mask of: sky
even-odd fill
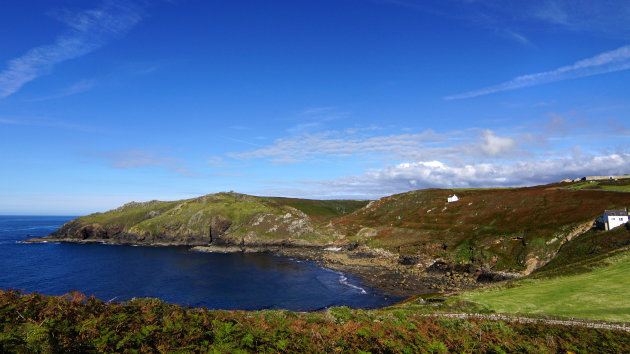
[[[109,210],[130,201],[176,200],[229,190],[247,194],[326,199],[372,199],[422,188],[530,186],[585,176],[630,173],[630,1],[541,0],[289,0],[248,1],[236,0],[102,0],[7,0],[0,13],[0,214],[81,215]]]

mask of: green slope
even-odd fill
[[[518,282],[515,287],[509,288],[492,289],[483,291],[474,291],[463,294],[460,298],[480,304],[495,312],[504,313],[520,313],[554,315],[560,316],[601,320],[630,322],[630,302],[628,297],[630,293],[630,282],[628,278],[630,271],[630,253],[627,252],[608,260],[611,264],[581,274],[543,279],[529,279]]]
[[[201,245],[219,241],[234,244],[261,244],[285,240],[319,244],[331,241],[329,233],[322,225],[331,219],[354,211],[368,203],[363,201],[321,200],[308,200],[258,197],[230,192],[213,194],[193,199],[166,202],[154,201],[140,203],[132,202],[121,207],[104,213],[97,213],[74,219],[49,237],[54,238],[72,240],[109,240],[113,242],[161,244],[190,244]]]

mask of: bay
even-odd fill
[[[158,247],[94,244],[48,243],[20,243],[28,238],[44,236],[56,230],[64,223],[74,218],[70,216],[0,216],[0,289],[16,289],[59,296],[75,289],[87,295],[93,295],[105,301],[121,301],[133,298],[152,297],[181,305],[214,309],[241,309],[245,310],[284,309],[299,311],[317,310],[342,305],[357,308],[370,308],[386,306],[401,299],[383,297],[377,290],[364,287],[358,278],[320,267],[312,263],[267,254],[219,253],[202,253],[189,251],[188,247]]]

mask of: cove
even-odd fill
[[[45,243],[26,244],[20,242],[29,237],[46,236],[74,217],[24,216],[0,216],[0,289],[12,288],[52,295],[61,295],[71,290],[77,290],[88,295],[93,295],[105,301],[121,301],[133,298],[152,297],[181,305],[214,309],[240,309],[244,310],[283,309],[298,311],[320,310],[332,306],[344,305],[357,308],[370,308],[386,306],[401,299],[384,297],[375,289],[364,287],[358,278],[319,267],[315,264],[263,253],[208,253],[192,252],[186,247],[155,247],[122,245]]]

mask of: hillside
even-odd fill
[[[364,206],[368,202],[356,201],[327,201],[256,197],[231,192],[213,194],[193,199],[167,202],[153,201],[140,203],[132,202],[104,213],[97,213],[78,218],[64,225],[56,232],[39,240],[55,240],[88,242],[93,241],[157,245],[240,245],[255,246],[281,244],[292,245],[322,245],[331,241],[330,233],[322,228],[322,223]]]
[[[528,273],[552,260],[560,247],[574,237],[588,231],[597,217],[607,209],[623,208],[630,205],[630,194],[600,190],[574,190],[562,188],[566,184],[558,184],[526,188],[442,190],[438,189],[419,190],[391,196],[372,202],[362,209],[334,220],[334,225],[345,233],[351,241],[373,248],[382,248],[407,258],[408,262],[429,264],[439,258],[458,263],[486,264],[496,270],[514,270]],[[447,204],[447,196],[457,194],[461,200]]]
[[[630,227],[620,227],[610,231],[592,230],[576,238],[565,245],[551,262],[529,276],[452,296],[436,305],[415,300],[395,306],[425,313],[456,312],[473,313],[510,313],[545,318],[549,316],[571,319],[626,322],[630,321],[630,309],[627,305],[627,295],[630,290],[630,283],[626,281],[630,266]]]

